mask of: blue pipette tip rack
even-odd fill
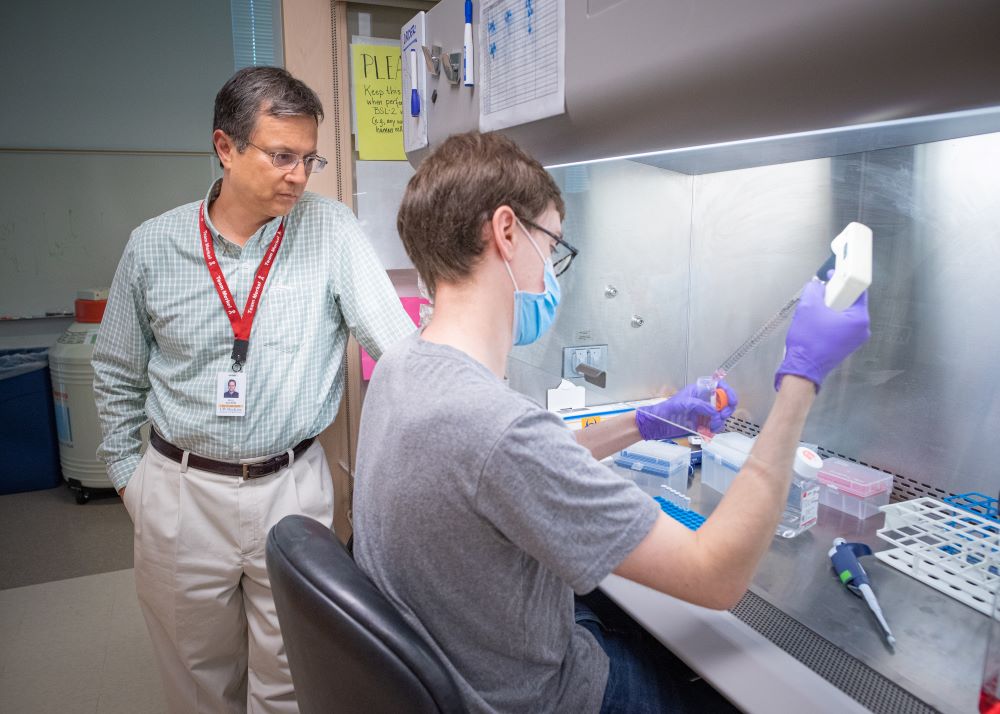
[[[957,494],[953,496],[947,496],[943,500],[952,505],[974,514],[991,520],[996,522],[1000,522],[1000,513],[998,513],[998,500],[981,493],[975,492],[970,492],[963,494]]]
[[[682,508],[662,497],[656,496],[654,499],[665,514],[682,524],[690,530],[695,531],[705,522],[705,517],[694,511]]]

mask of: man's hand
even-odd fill
[[[650,440],[682,437],[696,431],[701,418],[708,420],[710,429],[714,432],[722,431],[726,421],[733,413],[738,403],[737,395],[724,381],[720,381],[717,386],[725,391],[728,399],[728,405],[721,411],[716,410],[710,403],[699,397],[696,385],[688,385],[668,399],[653,405],[636,410],[635,421],[643,439]],[[687,431],[662,421],[664,419],[689,429]]]
[[[810,281],[805,287],[786,337],[786,354],[775,376],[775,390],[779,388],[782,378],[789,374],[802,377],[812,382],[818,391],[827,374],[854,351],[870,338],[867,290],[861,294],[852,306],[841,312],[828,308],[824,303],[825,285],[817,281]]]
[[[119,496],[120,496],[123,500],[126,487],[123,486],[120,490],[117,491]]]

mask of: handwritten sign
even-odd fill
[[[403,145],[403,129],[402,64],[400,47],[352,44],[355,103],[357,122],[359,159],[364,160],[406,160]]]

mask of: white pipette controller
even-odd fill
[[[819,268],[814,278],[826,283],[824,302],[831,309],[842,311],[853,304],[872,283],[872,230],[859,222],[851,222],[831,243],[832,256]],[[716,380],[723,378],[748,354],[754,350],[764,339],[772,334],[793,312],[801,297],[800,290],[768,320],[746,341],[737,348],[712,374]],[[832,268],[834,275],[828,279],[827,275]]]
[[[816,272],[814,279],[825,283],[824,303],[833,310],[842,311],[853,304],[872,283],[872,230],[859,222],[851,222],[831,242],[832,254]],[[801,298],[801,289],[740,346],[708,377],[700,377],[696,382],[699,396],[710,402],[716,410],[721,411],[728,405],[728,395],[717,385],[739,362],[777,329],[793,312]],[[699,423],[696,430],[673,422],[646,411],[648,415],[666,423],[710,440],[713,436],[706,423]],[[828,280],[827,275],[831,269],[835,272]]]
[[[852,222],[830,243],[835,259],[834,274],[827,282],[825,292],[825,304],[832,309],[842,311],[851,306],[872,283],[872,230],[859,222]],[[818,278],[826,282],[826,274]]]

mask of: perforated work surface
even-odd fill
[[[924,714],[938,711],[915,697],[904,689],[776,608],[759,596],[748,591],[731,611],[737,617],[763,636],[848,695],[876,714]]]

